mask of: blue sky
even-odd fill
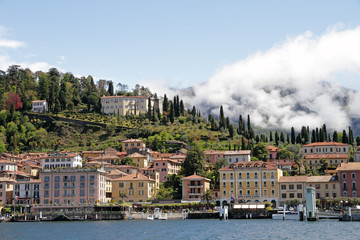
[[[132,86],[137,83],[144,83],[154,81],[166,81],[170,87],[186,87],[206,81],[225,66],[242,60],[259,51],[265,51],[307,31],[311,31],[315,35],[322,35],[327,29],[340,24],[348,28],[354,28],[360,26],[360,1],[275,1],[200,1],[84,1],[68,0],[56,1],[0,0],[0,69],[4,69],[7,64],[18,63],[36,70],[54,66],[66,72],[71,72],[77,75],[91,75],[98,79],[105,79],[128,84]],[[357,77],[352,75],[340,74],[337,81],[348,87],[359,88]]]

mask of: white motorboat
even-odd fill
[[[279,211],[275,214],[272,215],[272,219],[277,220],[299,220],[299,214],[297,212],[289,211],[285,211],[285,213],[284,214],[284,209],[283,211]]]
[[[164,214],[160,214],[159,218],[157,219],[160,220],[167,220],[167,214],[166,213]]]
[[[151,214],[147,216],[147,220],[154,220],[154,216],[155,215]]]

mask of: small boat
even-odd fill
[[[162,220],[167,220],[167,214],[166,213],[164,214],[160,214],[159,218],[157,219]]]
[[[154,220],[154,216],[155,215],[151,214],[147,216],[147,220]]]

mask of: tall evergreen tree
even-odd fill
[[[278,147],[279,143],[279,138],[280,140],[277,130],[275,133],[275,143]]]
[[[225,129],[226,128],[225,123],[225,119],[224,114],[223,107],[221,104],[220,109],[219,125],[220,129],[223,128]]]
[[[291,144],[295,144],[296,140],[296,137],[294,127],[292,127],[291,130]]]
[[[169,118],[171,123],[174,123],[175,118],[174,107],[172,103],[170,103],[170,111]]]
[[[148,109],[147,116],[150,121],[151,120],[152,112],[152,108],[151,99],[152,98],[148,97],[148,107],[147,111]]]
[[[280,137],[280,141],[283,143],[285,143],[285,139],[284,134],[285,133],[281,132]]]
[[[337,131],[334,131],[333,134],[333,142],[338,142],[338,135]]]
[[[230,126],[230,121],[229,117],[226,117],[225,120],[225,125],[228,130]]]
[[[353,145],[354,141],[353,132],[350,126],[349,129],[349,140],[348,144],[349,144]]]
[[[167,94],[164,94],[163,107],[163,111],[168,112],[169,108],[169,104],[168,99],[166,95]]]
[[[326,124],[323,124],[322,130],[323,134],[323,139],[326,143],[328,141],[327,136],[328,135],[327,132]]]
[[[242,150],[246,150],[246,145],[244,137],[242,137],[241,140],[241,148]]]
[[[311,141],[312,143],[317,142],[316,135],[316,133],[314,129],[312,131],[312,136]]]
[[[290,143],[290,137],[288,133],[287,135],[287,139],[286,140],[289,145]]]
[[[248,137],[251,139],[253,139],[255,135],[255,134],[251,126],[250,117],[249,113],[247,117],[248,119],[247,123],[248,127]]]
[[[180,115],[183,116],[184,116],[184,112],[185,110],[183,100],[181,100],[180,103]]]
[[[270,130],[270,142],[274,141],[273,140],[272,130],[271,132]]]
[[[348,138],[346,130],[343,130],[342,144],[343,143],[348,144],[349,142],[349,138]]]
[[[113,83],[110,79],[110,81],[108,81],[108,92],[110,96],[114,96],[114,88]]]

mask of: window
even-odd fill
[[[48,190],[44,190],[44,197],[49,197],[49,191]]]
[[[258,177],[258,173],[256,171],[255,173],[255,179],[259,178]]]
[[[45,176],[44,179],[45,182],[49,182],[49,176]]]
[[[258,196],[258,190],[256,188],[255,192],[255,196]]]
[[[226,188],[226,182],[223,182],[223,187]]]
[[[273,180],[271,183],[271,187],[275,187],[275,182]]]
[[[289,193],[289,198],[294,198],[294,193]]]
[[[226,190],[223,191],[223,196],[226,197]]]
[[[347,186],[345,181],[343,184],[343,190],[347,190]]]
[[[242,182],[239,182],[239,186],[241,189],[242,186]]]
[[[271,172],[271,178],[274,178],[274,172]]]
[[[134,191],[132,190],[130,190],[129,193],[130,196],[133,196],[134,195]]]
[[[80,182],[80,188],[85,188],[85,183],[84,182]]]
[[[355,173],[353,173],[351,175],[353,180],[354,178],[355,180]]]
[[[301,184],[297,184],[297,189],[302,189],[302,185]]]
[[[94,181],[95,180],[95,176],[93,175],[90,176],[90,181]]]
[[[71,176],[71,180],[73,183],[76,179],[76,176]]]
[[[258,182],[256,180],[255,184],[255,188],[259,187],[258,186]]]
[[[356,190],[356,183],[354,182],[352,182],[352,190]]]
[[[140,190],[139,193],[140,196],[144,195],[144,191],[142,190]]]
[[[122,188],[125,186],[124,182],[120,182],[122,183],[119,183],[119,187]]]
[[[230,182],[230,187],[233,188],[234,186],[233,182]]]
[[[267,191],[268,190],[264,189],[264,196],[267,196]]]
[[[250,179],[250,173],[247,173],[247,179]]]
[[[243,191],[241,190],[239,190],[239,196],[242,196],[243,195]]]
[[[80,196],[85,196],[85,190],[84,189],[80,189]]]
[[[90,196],[94,196],[95,190],[94,189],[90,189]]]
[[[55,176],[55,182],[59,182],[60,180],[60,176]]]
[[[239,173],[239,179],[242,179],[242,175],[243,174]]]
[[[325,197],[329,198],[327,197],[329,197],[329,193],[327,192],[325,193]]]
[[[49,183],[45,183],[44,185],[44,189],[48,189],[49,187]],[[18,185],[17,184],[17,186],[18,186]]]
[[[250,182],[247,182],[247,186],[249,189],[250,186]]]
[[[271,191],[272,196],[276,195],[275,194],[275,190],[273,188]]]
[[[61,188],[60,187],[60,183],[56,182],[58,183],[55,183],[55,189]],[[45,183],[45,185],[46,185],[46,184]]]
[[[266,172],[263,173],[263,178],[266,179]]]
[[[223,175],[223,180],[227,179],[226,178],[226,174],[224,172],[223,174],[222,177]]]
[[[283,199],[287,198],[287,194],[286,193],[282,193],[282,198],[285,198]]]
[[[286,185],[281,185],[281,189],[284,190],[286,190]]]
[[[247,196],[250,196],[251,194],[250,190],[247,190]]]
[[[292,184],[290,184],[289,187],[289,189],[293,190],[294,189],[294,185]]]
[[[346,173],[343,173],[342,176],[344,180],[346,177]]]
[[[233,180],[233,173],[230,173],[230,180]]]
[[[264,181],[264,187],[267,187],[267,183],[268,182]]]
[[[320,189],[320,184],[316,184],[315,187],[316,189]]]
[[[347,192],[345,190],[343,193],[344,198],[345,197],[347,197]]]
[[[297,193],[297,198],[301,198],[300,199],[302,198],[302,193]]]
[[[55,190],[54,192],[54,196],[57,197],[59,196],[59,190]]]

